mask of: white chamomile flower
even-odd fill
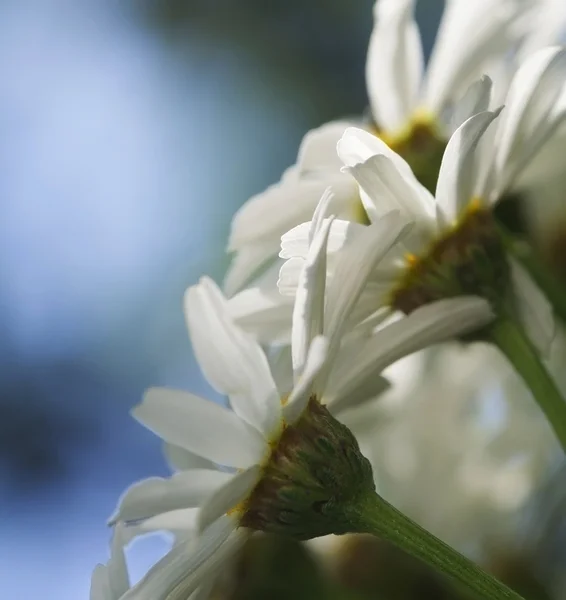
[[[430,191],[434,190],[443,151],[450,133],[469,116],[486,108],[489,95],[489,87],[471,83],[485,73],[504,72],[508,54],[518,45],[528,23],[524,18],[528,8],[521,0],[503,0],[494,4],[491,0],[448,0],[430,61],[425,74],[420,37],[414,16],[415,0],[378,0],[374,7],[375,23],[369,45],[366,68],[366,78],[372,116],[371,122],[341,120],[329,123],[309,132],[301,144],[296,164],[285,172],[280,182],[246,202],[233,219],[228,249],[235,254],[225,282],[231,312],[238,323],[265,343],[289,343],[289,318],[292,303],[273,288],[280,265],[277,260],[280,238],[285,232],[309,220],[324,190],[329,189],[332,195],[331,212],[339,218],[366,224],[368,218],[352,178],[346,173],[341,173],[335,150],[336,144],[348,126],[358,126],[378,135],[407,161],[422,184]]]
[[[493,317],[486,301],[465,297],[448,306],[442,302],[425,308],[377,332],[359,327],[346,335],[352,311],[376,264],[406,230],[406,221],[393,212],[364,232],[335,266],[342,275],[340,286],[326,285],[326,249],[332,218],[319,220],[313,230],[293,309],[292,357],[293,387],[282,394],[259,343],[232,322],[226,300],[212,281],[206,278],[187,291],[185,309],[194,352],[211,386],[228,396],[231,410],[185,392],[163,389],[150,389],[132,414],[170,444],[169,453],[175,463],[186,468],[169,479],[140,482],[125,492],[112,521],[138,523],[157,518],[170,530],[192,529],[196,523],[199,535],[179,541],[126,596],[124,600],[184,600],[194,594],[206,597],[218,574],[253,530],[283,533],[301,539],[348,531],[349,524],[337,517],[341,505],[363,490],[375,488],[369,462],[360,454],[354,435],[334,417],[373,398],[385,387],[380,372],[395,360],[431,344],[483,325]],[[357,344],[342,344],[350,335],[356,338]],[[190,466],[196,456],[205,461]]]
[[[495,306],[506,300],[512,287],[515,302],[533,339],[541,349],[547,349],[553,335],[554,327],[550,306],[520,265],[508,259],[493,218],[492,207],[509,191],[563,118],[566,110],[555,110],[554,102],[562,92],[566,70],[566,51],[554,46],[537,52],[524,63],[513,78],[504,110],[484,110],[466,119],[450,139],[442,159],[435,197],[419,183],[407,162],[378,138],[360,129],[348,128],[338,145],[338,152],[347,169],[360,184],[362,202],[371,221],[376,223],[390,210],[397,209],[415,220],[415,227],[375,273],[363,300],[375,310],[384,305],[407,313],[424,304],[440,299],[475,294],[485,297]],[[300,226],[283,236],[281,255],[289,260],[281,270],[279,285],[281,293],[295,293],[297,266],[304,258],[305,226]],[[359,225],[338,221],[330,233],[329,251],[337,252],[363,229]],[[485,90],[478,95],[489,101],[490,79],[484,78],[477,85]]]
[[[95,567],[91,579],[90,600],[120,600],[128,590],[130,586],[126,562],[124,554],[124,546],[126,542],[124,527],[121,524],[115,527],[111,547],[111,556],[108,562],[104,565],[100,564]]]
[[[372,113],[379,135],[393,147],[410,143],[413,136],[415,145],[422,143],[426,132],[448,138],[454,120],[445,121],[448,114],[466,93],[470,85],[481,76],[493,70],[518,43],[525,30],[524,14],[527,6],[518,0],[503,0],[495,3],[490,0],[451,0],[447,1],[428,65],[425,72],[420,36],[414,16],[415,0],[377,0],[374,9],[375,24],[370,40],[366,70],[366,78]]]

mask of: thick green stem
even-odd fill
[[[384,540],[389,542],[461,584],[475,594],[478,599],[487,600],[524,600],[523,598],[443,542],[425,530],[395,508],[374,492],[364,497],[348,509],[348,517],[356,532],[373,534]]]
[[[529,388],[539,406],[544,413],[550,425],[554,431],[564,450],[566,453],[566,402],[559,391],[553,379],[542,362],[536,349],[528,337],[512,317],[501,314],[489,328],[487,335],[488,339],[497,346],[508,359]]]
[[[517,238],[512,234],[500,223],[498,223],[498,229],[500,237],[508,253],[516,259],[527,271],[533,280],[543,292],[552,306],[557,317],[564,323],[566,323],[566,288],[558,278],[554,275],[550,269],[537,255],[533,249],[528,243]]]

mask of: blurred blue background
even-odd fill
[[[220,280],[228,262],[224,251],[231,215],[248,197],[274,182],[295,157],[303,132],[327,120],[365,110],[364,59],[372,23],[371,0],[352,3],[341,1],[181,0],[114,2],[107,0],[4,0],[0,5],[0,172],[0,349],[2,364],[0,372],[0,598],[87,599],[90,575],[95,563],[106,561],[109,531],[104,524],[124,488],[138,478],[167,473],[158,441],[127,414],[148,385],[170,385],[198,391],[204,387],[187,340],[181,306],[183,290],[205,272]],[[142,542],[133,562],[135,580],[165,549],[165,543],[153,537]],[[425,30],[425,45],[429,48],[441,3],[426,1],[419,8]]]

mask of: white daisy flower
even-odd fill
[[[355,125],[376,133],[409,162],[421,182],[431,191],[434,187],[442,154],[451,131],[475,111],[481,110],[485,90],[469,85],[481,75],[498,69],[505,56],[518,42],[525,29],[526,5],[518,0],[503,0],[495,4],[490,0],[450,0],[447,4],[426,74],[423,74],[423,54],[414,13],[415,0],[378,0],[374,7],[375,25],[370,40],[366,68],[366,78],[373,122],[367,123],[343,120],[326,124],[308,133],[301,144],[296,164],[285,172],[280,182],[250,199],[238,211],[233,219],[228,249],[236,254],[224,282],[227,296],[235,296],[230,302],[232,313],[238,322],[265,341],[288,341],[288,328],[280,327],[291,311],[291,305],[273,291],[273,272],[279,271],[280,263],[264,278],[253,280],[256,274],[276,260],[281,235],[299,224],[309,220],[324,190],[330,187],[333,198],[332,213],[347,220],[368,223],[355,184],[347,174],[340,172],[341,163],[337,160],[335,146],[347,127]],[[455,115],[453,107],[465,96],[463,104]]]
[[[378,138],[361,129],[348,128],[338,145],[338,153],[349,171],[360,184],[362,202],[372,222],[379,222],[382,215],[393,209],[398,209],[416,221],[413,231],[380,266],[364,296],[373,310],[385,305],[408,314],[419,306],[438,299],[472,294],[483,295],[496,307],[507,295],[512,284],[518,308],[534,340],[541,349],[547,349],[554,333],[554,324],[550,306],[519,264],[509,263],[490,210],[512,187],[566,114],[562,107],[556,110],[555,101],[562,94],[566,70],[566,51],[553,46],[534,53],[518,70],[512,82],[504,111],[493,125],[501,110],[483,110],[465,120],[450,139],[442,160],[435,196],[419,183],[407,162]],[[290,295],[295,294],[298,267],[305,256],[306,226],[302,225],[283,236],[281,256],[289,259],[280,271],[279,290]],[[337,252],[364,228],[354,224],[338,221],[329,235],[329,266],[332,252]],[[491,83],[487,77],[478,82],[477,96],[487,105]]]
[[[100,564],[95,567],[91,579],[90,600],[120,600],[128,590],[130,586],[126,562],[124,554],[124,546],[126,542],[125,533],[123,525],[119,525],[115,527],[111,546],[111,556],[107,564],[104,565]]]
[[[375,25],[370,39],[366,69],[366,78],[373,118],[382,137],[394,146],[405,144],[416,132],[418,136],[415,142],[422,142],[423,129],[432,128],[431,133],[437,132],[445,139],[449,136],[454,121],[445,120],[450,111],[465,94],[471,84],[483,75],[493,70],[518,43],[525,31],[525,12],[528,6],[517,0],[503,0],[495,3],[488,0],[469,2],[465,0],[447,0],[446,5],[429,61],[425,72],[420,36],[414,16],[415,0],[377,0],[374,9]]]
[[[341,344],[354,306],[378,261],[405,232],[408,223],[395,212],[364,231],[335,267],[343,275],[340,286],[326,286],[326,248],[332,218],[316,221],[299,285],[293,313],[292,357],[293,387],[282,395],[262,348],[230,319],[227,302],[213,282],[206,278],[187,291],[185,309],[194,352],[211,386],[228,396],[232,411],[179,390],[150,389],[132,414],[172,446],[175,463],[189,467],[166,480],[151,480],[134,485],[123,497],[112,521],[126,522],[160,518],[168,529],[193,528],[195,520],[200,536],[177,543],[126,596],[124,600],[184,600],[194,594],[206,595],[223,566],[230,560],[251,530],[282,532],[302,540],[331,532],[342,533],[349,527],[337,517],[339,505],[364,489],[374,487],[370,466],[360,453],[354,435],[332,416],[372,399],[385,386],[379,372],[395,360],[428,345],[483,325],[493,317],[486,301],[471,298],[429,306],[375,333],[361,326],[347,335],[356,337],[357,344]],[[194,457],[201,457],[206,462],[190,467]]]

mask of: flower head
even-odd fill
[[[472,294],[487,298],[495,308],[507,301],[516,304],[541,348],[547,348],[553,334],[553,322],[548,304],[519,265],[509,260],[503,247],[492,213],[492,207],[517,185],[523,171],[532,161],[566,114],[556,100],[563,93],[566,64],[566,52],[558,46],[537,51],[519,69],[511,83],[505,109],[484,110],[466,119],[450,138],[443,156],[434,196],[420,183],[407,162],[379,138],[361,129],[348,128],[338,144],[338,152],[347,169],[360,184],[361,198],[371,222],[378,222],[386,212],[396,208],[415,221],[413,229],[380,265],[372,280],[373,287],[364,294],[366,305],[372,305],[368,297],[373,297],[373,310],[385,305],[407,313],[432,301]],[[297,240],[305,235],[304,228],[297,227],[282,238],[282,255],[296,262],[304,255]],[[353,224],[339,223],[329,244],[337,252],[361,229]],[[283,267],[280,277],[280,290],[284,293],[294,293],[292,263]],[[490,79],[484,78],[478,84],[477,95],[489,99]],[[348,234],[339,236],[339,227]]]
[[[187,291],[185,308],[194,351],[206,377],[216,390],[228,396],[232,411],[182,391],[149,390],[133,415],[175,448],[180,447],[187,453],[189,468],[166,480],[140,482],[126,492],[112,521],[158,520],[169,529],[181,530],[196,527],[198,535],[179,542],[125,597],[129,600],[183,599],[197,589],[206,590],[223,564],[229,560],[251,530],[275,531],[301,539],[347,531],[349,524],[341,516],[341,507],[374,487],[370,465],[360,452],[354,435],[335,418],[343,411],[370,401],[385,387],[379,372],[400,357],[459,332],[485,323],[492,316],[487,304],[481,300],[463,299],[457,309],[433,305],[376,333],[370,325],[349,331],[350,317],[372,270],[381,258],[407,229],[407,222],[394,212],[366,231],[339,260],[335,268],[342,274],[340,286],[326,285],[326,248],[333,217],[315,221],[294,307],[292,343],[292,387],[283,393],[261,347],[231,320],[225,299],[218,288],[207,278]],[[191,468],[192,457],[201,461]]]

